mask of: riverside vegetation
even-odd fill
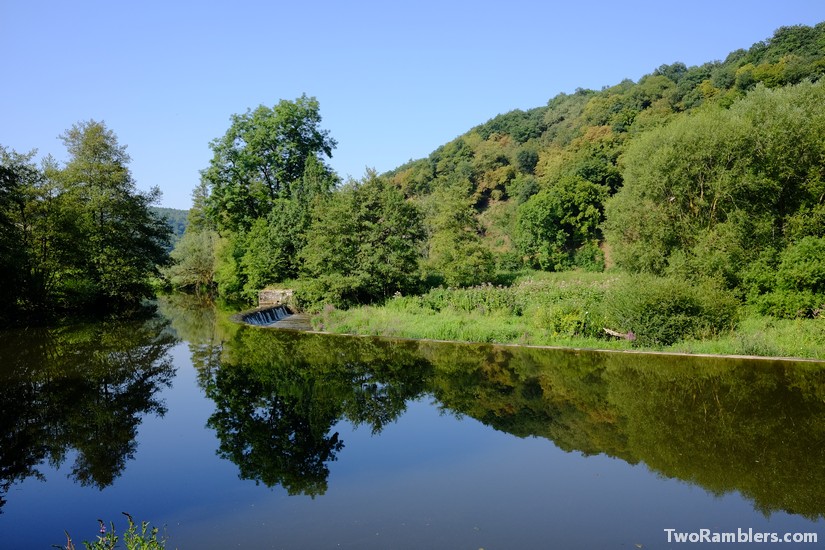
[[[361,180],[342,183],[325,163],[337,143],[320,126],[319,104],[307,96],[233,116],[226,135],[211,142],[214,156],[194,194],[189,227],[173,253],[176,262],[166,273],[171,286],[250,303],[267,284],[294,287],[298,306],[316,313],[315,326],[330,331],[464,340],[599,347],[637,347],[702,352],[820,357],[824,348],[825,264],[825,104],[825,24],[780,28],[770,39],[701,66],[663,65],[637,82],[555,96],[546,106],[499,115],[435,150],[428,158],[415,160],[385,174],[370,172]],[[603,329],[628,336],[618,340]]]
[[[251,303],[260,289],[270,285],[295,287],[298,306],[318,314],[317,326],[330,330],[492,341],[817,356],[825,343],[825,112],[825,25],[782,27],[769,39],[702,66],[662,65],[641,79],[603,88],[559,94],[542,107],[499,115],[418,159],[382,175],[370,170],[362,179],[343,182],[326,163],[338,144],[322,126],[318,100],[305,95],[231,116],[228,132],[210,143],[214,155],[194,192],[186,229],[157,280],[168,288],[216,296],[233,303]],[[106,127],[90,121],[63,136],[73,158],[63,169],[48,161],[38,170],[28,156],[4,151],[0,244],[4,263],[4,320],[49,303],[65,309],[133,304],[150,294],[155,269],[165,264],[169,233],[143,212],[155,196],[135,194],[124,163],[129,159]],[[85,143],[104,144],[107,162],[94,164]],[[61,248],[61,242],[90,243],[85,249]],[[617,342],[604,328],[630,337]]]

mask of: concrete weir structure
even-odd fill
[[[299,330],[312,330],[308,315],[296,312],[291,303],[294,292],[290,289],[267,289],[259,292],[259,307],[251,310],[240,313],[233,317],[236,321],[251,325],[266,327]]]
[[[288,318],[292,315],[291,311],[285,306],[276,306],[254,310],[250,312],[241,314],[242,321],[248,324],[260,326],[267,326]]]

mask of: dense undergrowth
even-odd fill
[[[780,319],[760,314],[755,306],[742,306],[734,294],[710,282],[696,284],[675,278],[629,275],[617,272],[595,273],[572,272],[558,273],[530,272],[518,278],[509,286],[488,284],[461,289],[435,288],[420,296],[396,296],[380,306],[365,306],[343,310],[327,307],[313,317],[315,329],[333,332],[410,338],[609,349],[642,349],[694,353],[825,358],[825,321],[821,318]],[[606,329],[624,336],[611,336]]]

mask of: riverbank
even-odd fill
[[[649,283],[635,285],[636,295],[622,301],[639,302],[640,314],[634,323],[650,334],[632,332],[617,293],[627,293],[631,283],[620,275],[600,273],[531,275],[515,281],[510,287],[486,285],[470,289],[436,289],[422,296],[396,297],[381,306],[364,306],[343,311],[329,307],[312,316],[313,329],[325,332],[403,338],[627,351],[632,350],[715,355],[825,359],[825,319],[779,319],[761,315],[744,306],[736,305],[733,313],[723,297],[713,296],[713,290],[699,290],[709,295],[708,304],[697,310],[697,320],[689,321],[673,311],[674,303],[644,304],[644,297],[657,292]],[[627,333],[629,338],[612,337],[605,333],[604,327]],[[672,343],[664,340],[675,331],[685,336]],[[671,302],[680,296],[666,295]]]

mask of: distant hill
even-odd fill
[[[151,207],[151,210],[158,215],[166,219],[173,231],[172,246],[182,237],[187,225],[187,220],[189,211],[185,210],[159,207]]]

